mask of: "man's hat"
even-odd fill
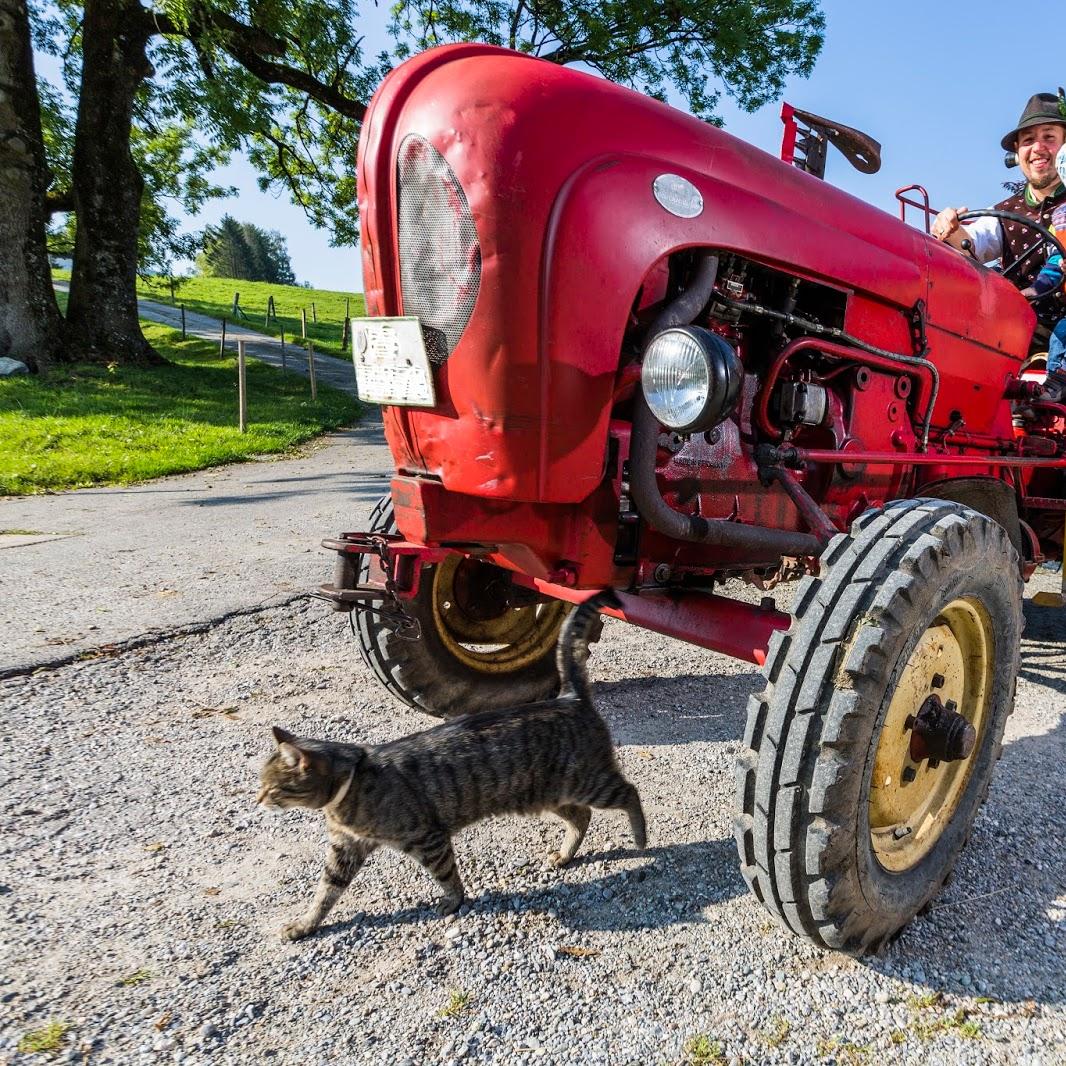
[[[1058,95],[1047,93],[1039,93],[1031,97],[1022,113],[1017,126],[1002,139],[1001,143],[1004,150],[1011,151],[1015,148],[1017,136],[1024,129],[1048,123],[1057,123],[1066,126],[1066,98],[1060,87]]]

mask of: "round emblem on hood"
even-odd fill
[[[657,176],[653,183],[653,194],[658,203],[666,210],[677,217],[686,218],[694,218],[702,213],[704,205],[702,196],[697,188],[688,180],[678,175],[668,173]]]

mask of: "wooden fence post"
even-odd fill
[[[239,410],[239,431],[244,434],[247,430],[247,400],[245,340],[238,340],[238,388]]]
[[[220,357],[224,354],[226,335],[227,320],[223,317],[220,338],[219,353]]]
[[[341,346],[342,352],[347,350],[350,336],[350,318],[346,315],[343,322],[342,329]]]
[[[236,321],[240,311],[239,304],[239,298],[240,294],[239,291],[235,291],[232,306],[232,315]]]
[[[313,342],[308,342],[307,348],[308,356],[308,367],[311,391],[311,399],[316,402],[317,394]]]
[[[173,276],[169,276],[169,280],[170,296],[172,305],[176,302],[175,295],[175,284]]]
[[[185,305],[181,304],[181,331],[182,339],[186,340],[186,318]]]
[[[283,325],[280,330],[281,353],[282,363],[282,369],[287,370],[286,344],[285,339],[285,331]]]
[[[307,321],[306,308],[301,308],[301,338],[306,340],[306,329]]]
[[[316,305],[313,300],[311,303],[312,314],[312,318],[313,322],[317,324],[317,318]]]

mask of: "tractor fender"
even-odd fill
[[[1022,532],[1015,489],[1009,484],[998,478],[982,476],[978,477],[956,477],[924,484],[916,488],[915,495],[959,503],[993,519],[1006,531],[1020,558],[1024,560],[1028,554]]]

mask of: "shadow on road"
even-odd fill
[[[568,883],[566,870],[560,871],[552,883],[523,892],[488,891],[466,901],[479,915],[513,913],[516,902],[556,911],[562,924],[575,931],[617,931],[666,928],[676,924],[711,920],[713,915],[701,915],[703,909],[743,894],[746,889],[735,867],[735,847],[732,838],[649,848],[635,857],[645,861],[635,869],[620,870],[588,882]],[[341,935],[351,929],[388,927],[438,921],[434,903],[404,908],[392,914],[359,913],[323,928],[318,937]],[[623,848],[605,852],[592,852],[575,861],[573,866],[632,857],[636,854]],[[427,892],[435,891],[427,880]]]

